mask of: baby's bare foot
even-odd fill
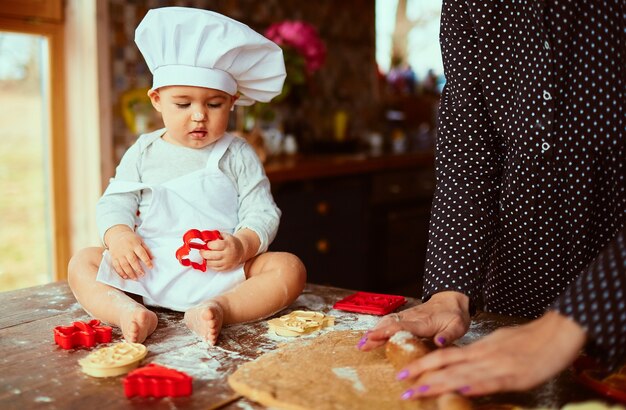
[[[213,345],[215,345],[222,326],[224,313],[221,305],[216,301],[211,300],[194,307],[185,312],[184,319],[185,324],[195,333],[204,340]]]
[[[158,320],[155,313],[143,307],[137,307],[136,309],[125,311],[120,318],[120,326],[124,339],[129,342],[138,343],[142,343],[149,335],[153,333],[156,328]]]

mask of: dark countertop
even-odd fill
[[[86,321],[90,318],[78,305],[66,282],[59,282],[0,294],[0,364],[0,409],[22,409],[39,408],[54,409],[79,408],[108,409],[206,409],[234,395],[225,378],[241,364],[276,348],[278,344],[292,340],[269,333],[266,321],[225,327],[216,346],[212,348],[199,340],[182,324],[182,314],[165,310],[158,310],[159,326],[155,332],[145,343],[149,352],[143,363],[156,362],[185,372],[193,377],[193,393],[190,397],[157,399],[136,397],[128,400],[124,395],[122,384],[123,376],[103,379],[93,378],[81,373],[77,361],[90,353],[89,349],[64,350],[54,344],[53,327],[69,325],[76,320]],[[513,394],[490,396],[480,399],[478,403],[511,403],[530,407],[547,406],[556,407],[568,402],[601,398],[576,382],[571,371],[566,370],[557,377],[532,391]],[[350,294],[350,290],[308,284],[306,289],[288,310],[303,309],[322,311],[336,317],[335,330],[367,330],[375,324],[379,317],[332,310],[331,306],[338,300]],[[519,324],[524,320],[482,313],[473,319],[470,331],[459,343],[469,343],[501,326]],[[244,399],[240,399],[222,408],[247,410],[263,408]],[[113,330],[113,342],[121,341],[119,330]],[[410,298],[404,309],[420,302]]]
[[[397,170],[420,167],[434,167],[434,153],[430,151],[420,151],[401,154],[383,154],[376,156],[367,154],[299,155],[270,157],[264,165],[266,173],[272,183],[278,183],[301,180],[369,173],[386,170]]]

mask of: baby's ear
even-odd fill
[[[157,90],[156,90],[152,89],[148,91],[148,95],[154,108],[159,112],[161,112],[161,108],[160,95],[157,88]]]

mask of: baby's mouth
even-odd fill
[[[190,135],[195,138],[203,138],[206,136],[207,132],[205,129],[197,129],[190,132]]]

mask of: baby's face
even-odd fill
[[[167,86],[149,92],[152,103],[156,110],[162,114],[163,121],[167,131],[162,138],[171,143],[191,148],[202,148],[221,138],[227,129],[230,110],[236,98],[222,91],[208,88],[188,86]]]

